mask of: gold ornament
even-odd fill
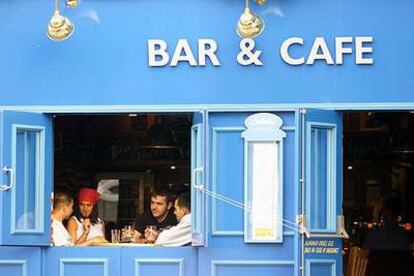
[[[257,36],[263,31],[264,27],[264,23],[262,19],[257,15],[250,10],[248,3],[248,1],[246,1],[246,6],[238,22],[237,27],[237,34],[242,37],[245,38],[253,38]]]
[[[66,2],[66,6],[70,8],[74,8],[78,6],[79,3],[78,0],[67,0]]]
[[[56,41],[60,41],[68,39],[73,34],[74,30],[74,26],[73,24],[68,18],[61,15],[60,14],[58,7],[58,0],[55,0],[55,9],[53,17],[50,20],[47,29],[47,36],[52,40]]]
[[[266,0],[255,0],[255,2],[260,5],[261,5],[265,4]]]

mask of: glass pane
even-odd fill
[[[281,206],[278,201],[279,190],[280,186],[280,176],[278,160],[279,148],[279,143],[271,142],[248,142],[248,182],[247,187],[248,191],[247,206],[250,209],[248,215],[248,230],[247,228],[248,239],[256,241],[270,241],[279,240],[282,234],[280,230]]]
[[[329,200],[327,196],[329,193],[328,191],[331,183],[329,183],[331,174],[330,169],[333,165],[329,159],[331,154],[330,149],[331,144],[330,135],[331,130],[326,128],[318,128],[314,127],[311,131],[311,160],[310,164],[311,168],[310,199],[310,225],[311,229],[325,229],[329,228],[328,221],[328,212]]]
[[[37,159],[39,155],[40,131],[26,130],[18,129],[16,135],[16,160],[15,175],[16,179],[15,186],[15,200],[16,204],[15,215],[15,230],[34,230],[37,228],[36,221],[37,212],[36,211],[36,197],[37,193],[36,188],[39,177]]]

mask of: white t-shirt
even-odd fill
[[[67,246],[74,245],[74,243],[71,237],[61,221],[54,219],[53,218],[52,225],[52,232],[53,230],[52,238],[53,244],[56,246]]]
[[[98,218],[98,222],[95,224],[91,224],[90,230],[89,232],[86,240],[88,240],[92,239],[96,237],[104,237],[102,220]],[[82,218],[80,222],[76,217],[76,216],[71,217],[76,221],[77,225],[77,238],[81,237],[84,232],[83,221],[83,219]]]
[[[186,214],[177,225],[167,230],[162,231],[158,236],[155,242],[155,245],[164,246],[182,246],[191,243],[192,239],[191,232],[191,214]]]

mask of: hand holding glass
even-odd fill
[[[154,243],[158,235],[157,228],[155,225],[147,225],[145,231],[145,239],[150,243]]]
[[[125,242],[131,242],[133,239],[134,234],[134,230],[133,230],[131,225],[126,225],[122,230],[122,241]]]

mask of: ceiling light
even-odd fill
[[[264,27],[264,23],[262,19],[260,17],[250,10],[249,4],[249,0],[245,0],[245,8],[238,22],[237,27],[237,34],[242,37],[245,38],[253,38],[257,36],[263,31]]]
[[[147,131],[144,141],[143,148],[164,149],[170,149],[177,148],[177,142],[175,134],[173,130],[166,124],[162,122],[160,117],[158,117],[158,122],[151,126]]]
[[[55,9],[53,17],[50,19],[47,30],[47,36],[52,40],[56,41],[60,41],[68,39],[72,35],[74,30],[74,26],[73,24],[68,18],[61,15],[60,14],[58,6],[58,0],[55,0]]]

